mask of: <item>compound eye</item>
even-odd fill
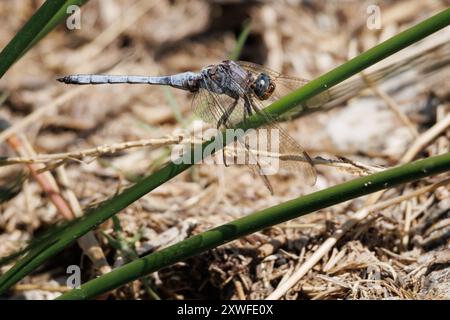
[[[274,83],[272,82],[271,82],[268,89],[268,92],[271,94],[274,92],[276,87]]]
[[[262,100],[266,100],[270,98],[273,93],[275,89],[275,84],[269,80],[270,81],[268,85],[265,88],[265,89],[260,96],[261,101]]]

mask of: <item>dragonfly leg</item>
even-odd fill
[[[256,112],[254,113],[260,114],[261,112],[261,110],[251,101],[250,100],[251,107],[250,108],[254,111]]]
[[[239,98],[238,98],[234,100],[229,107],[221,116],[217,124],[217,129],[219,129],[222,125],[226,125],[230,117],[237,105]]]
[[[249,116],[253,115],[252,114],[252,103],[251,103],[249,98],[247,97],[245,97],[244,101],[244,123],[246,119],[247,114]]]
[[[229,107],[221,116],[217,124],[217,129],[218,129],[223,125],[224,125],[226,129],[228,127],[227,125],[229,118],[233,112],[237,105],[239,98],[238,98],[234,100]],[[224,147],[222,150],[223,161],[225,166],[228,167],[228,165],[226,161],[225,150],[225,146],[222,147]]]

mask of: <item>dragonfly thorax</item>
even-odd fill
[[[251,86],[256,96],[261,100],[267,100],[273,93],[276,87],[275,83],[271,80],[270,76],[264,73],[260,73]]]
[[[203,80],[199,85],[208,91],[219,94],[224,94],[233,98],[238,98],[248,93],[248,84],[247,72],[244,70],[237,64],[233,61],[227,60],[223,60],[220,64],[208,66],[201,71],[201,75]]]

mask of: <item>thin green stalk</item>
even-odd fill
[[[68,17],[67,8],[72,5],[76,5],[81,6],[89,0],[69,0],[63,1],[47,0],[37,11],[0,53],[0,78],[5,74],[8,69],[32,47],[65,18]]]
[[[12,268],[0,278],[0,293],[3,292],[72,242],[114,215],[141,197],[193,165],[184,163],[178,164],[171,162],[166,166],[132,186],[113,198],[102,203],[95,209],[91,210],[81,219],[62,231],[56,233],[42,242],[42,244],[33,249]],[[369,66],[419,40],[441,29],[450,24],[450,8],[436,15],[388,40],[302,87],[268,107],[269,111],[275,115],[285,112],[315,95],[357,73]],[[341,198],[333,198],[333,193],[316,193],[315,201],[320,200],[321,204],[317,204],[309,209],[316,210],[347,199]],[[210,148],[216,140],[212,140],[194,149],[193,153],[198,152],[203,155],[207,156],[219,150],[221,146]],[[224,228],[220,229],[212,233],[216,238],[218,233],[223,233],[222,243],[237,231],[233,223]],[[268,226],[266,216],[262,215],[260,223],[244,220],[250,224],[245,230],[255,231],[257,227],[263,228]],[[378,190],[369,185],[361,190],[354,190],[354,197]],[[252,117],[251,126],[261,124],[263,120],[257,116]],[[173,261],[166,257],[161,257],[157,254],[156,259],[162,259],[169,262]],[[404,178],[406,182],[425,175],[415,177]],[[202,239],[195,238],[203,249]],[[137,272],[143,266],[139,264],[132,264],[137,267]],[[273,224],[280,223],[274,218]],[[326,194],[332,198],[325,198]],[[209,149],[206,153],[202,152]]]
[[[229,57],[230,60],[235,60],[239,59],[240,56],[251,29],[251,21],[245,21],[243,29],[239,36],[235,47]]]
[[[169,87],[164,87],[163,90],[164,91],[164,95],[172,111],[177,122],[183,129],[187,129],[187,124],[185,119],[182,114],[180,106],[177,101],[175,96],[172,91],[174,89]]]
[[[450,170],[450,153],[421,160],[365,177],[360,178],[286,202],[282,204],[257,212],[190,238],[164,249],[129,263],[107,274],[86,283],[79,288],[70,291],[62,295],[58,299],[89,299],[116,288],[145,275],[182,260],[202,253],[216,247],[254,232],[342,202],[367,194],[432,175],[438,174]]]

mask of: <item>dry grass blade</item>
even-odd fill
[[[119,153],[119,152],[130,149],[148,147],[157,148],[180,143],[180,137],[169,137],[168,138],[152,139],[144,139],[119,143],[98,146],[93,148],[62,153],[48,154],[41,154],[34,157],[13,157],[5,158],[0,160],[0,165],[4,165],[38,163],[50,163],[57,161],[59,165],[70,160],[74,161],[83,159],[87,157],[92,157],[97,158],[103,155]]]
[[[407,163],[413,160],[416,155],[425,147],[435,139],[447,129],[450,125],[450,112],[447,116],[418,137],[403,156],[400,161],[400,163]],[[380,199],[384,192],[385,191],[379,191],[368,198],[366,205],[370,205],[375,203]]]
[[[4,166],[18,164],[23,164],[42,163],[47,165],[38,171],[41,172],[56,168],[70,161],[82,161],[88,157],[97,158],[106,155],[115,154],[128,149],[150,147],[155,148],[186,143],[186,141],[181,136],[175,137],[170,136],[165,138],[145,139],[98,146],[93,148],[63,153],[47,154],[42,154],[31,157],[6,157],[0,160],[0,166]],[[312,159],[313,164],[333,167],[353,175],[364,175],[379,172],[386,168],[365,164],[361,162],[352,160],[342,157],[338,159],[326,159],[322,157],[317,157]],[[296,161],[305,162],[309,161],[300,155],[294,154],[281,154],[251,149],[253,154],[269,158],[276,158],[282,161]],[[232,158],[228,163],[232,163],[232,159],[243,153],[245,154],[246,150],[239,147],[225,147],[226,156]],[[187,142],[189,143],[200,144],[205,142],[192,137]]]

